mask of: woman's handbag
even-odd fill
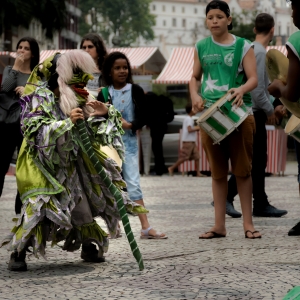
[[[18,123],[20,119],[21,107],[19,103],[18,99],[14,99],[13,95],[10,96],[10,95],[4,92],[0,92],[0,123],[13,124]]]

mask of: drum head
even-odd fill
[[[208,117],[209,117],[212,112],[213,111],[219,106],[223,104],[225,100],[226,101],[227,101],[226,97],[229,95],[227,94],[221,98],[217,101],[202,114],[197,121],[197,122],[201,122],[207,118]]]
[[[290,134],[294,129],[300,125],[300,119],[293,115],[292,115],[287,123],[285,127],[285,133]]]
[[[267,52],[266,57],[266,65],[267,71],[270,81],[272,81],[275,79],[279,79],[283,81],[284,82],[286,82],[288,72],[289,62],[288,58],[285,55],[279,51],[275,49],[272,49]]]
[[[113,147],[106,146],[102,146],[101,145],[100,150],[106,154],[116,162],[121,169],[122,166],[122,161],[119,156],[117,152]]]

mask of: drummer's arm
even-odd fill
[[[198,92],[200,88],[201,84],[201,80],[203,71],[201,65],[196,48],[194,51],[194,62],[193,71],[191,79],[189,83],[189,88],[194,111],[199,111],[203,110],[203,99],[199,96]]]
[[[243,62],[243,68],[245,72],[247,79],[246,83],[236,88],[231,88],[228,93],[231,93],[231,99],[234,99],[232,103],[232,105],[237,105],[238,107],[242,105],[243,103],[243,96],[257,87],[258,82],[257,78],[256,65],[256,61],[254,52],[253,48],[250,48],[247,53],[244,57]]]
[[[249,92],[256,88],[258,84],[257,74],[256,65],[256,60],[253,47],[252,49],[251,47],[243,59],[243,68],[245,72],[247,79],[247,81],[243,86],[242,85],[244,94]]]
[[[278,88],[282,97],[292,102],[295,102],[299,100],[300,96],[299,82],[300,74],[300,61],[299,59],[291,49],[291,48],[287,46],[288,53],[289,65],[287,80],[287,84],[286,85],[282,84],[278,84]]]

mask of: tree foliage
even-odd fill
[[[258,13],[257,11],[247,11],[243,10],[241,14],[232,13],[232,20],[233,28],[230,32],[235,35],[245,38],[251,41],[254,41],[255,37],[253,30],[255,22],[255,19]]]
[[[29,1],[19,0],[0,0],[0,35],[4,32],[4,38],[9,40],[11,43],[11,30],[13,26],[17,27],[20,26],[28,28],[32,20],[35,19],[41,23],[42,27],[45,31],[46,37],[51,38],[53,37],[53,32],[58,31],[64,28],[66,24],[66,10],[67,12],[65,1],[59,0],[33,0]]]
[[[88,32],[98,32],[107,42],[112,35],[114,43],[119,46],[128,46],[136,41],[140,37],[144,38],[147,42],[154,39],[154,32],[152,28],[155,24],[155,16],[150,13],[149,6],[152,0],[98,0],[97,2],[90,0],[79,0],[79,7],[85,15],[90,15],[91,17],[92,25],[87,25],[87,22],[81,22],[79,31],[82,35]]]

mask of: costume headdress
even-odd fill
[[[33,70],[26,86],[24,94],[27,95],[32,93],[35,89],[39,81],[48,81],[51,85],[55,84],[57,79],[57,85],[60,92],[60,99],[59,101],[61,109],[65,115],[69,116],[71,110],[79,106],[83,106],[88,98],[88,93],[79,85],[83,84],[85,86],[88,80],[93,78],[91,74],[98,71],[93,59],[89,54],[82,50],[71,50],[63,54],[57,53],[47,59]],[[83,109],[85,113],[90,112],[88,107],[84,106]]]

